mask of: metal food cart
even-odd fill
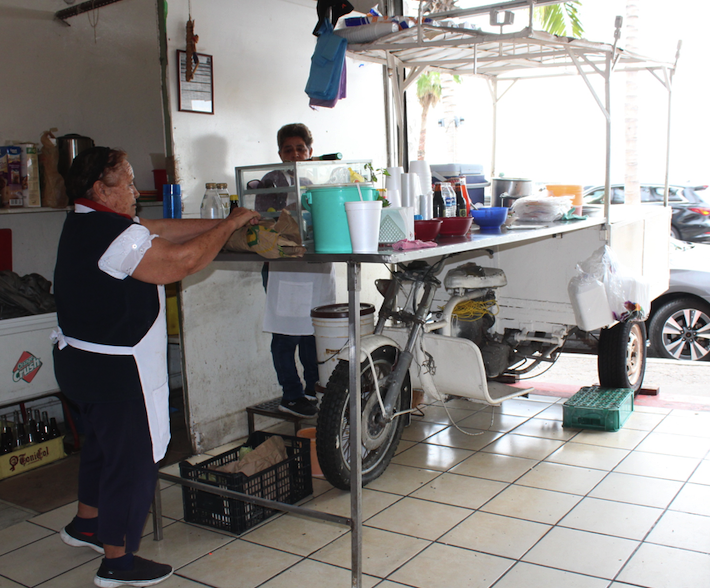
[[[582,221],[548,223],[545,227],[523,231],[504,231],[499,235],[484,235],[476,233],[448,242],[441,241],[436,248],[402,252],[384,249],[373,255],[314,254],[310,248],[304,261],[346,262],[349,315],[349,414],[361,415],[360,378],[359,368],[361,343],[359,323],[361,264],[378,263],[395,264],[453,253],[476,253],[488,250],[494,251],[490,265],[503,268],[512,280],[501,293],[502,322],[529,323],[532,330],[555,324],[575,324],[566,286],[576,264],[602,245],[608,244],[621,254],[621,261],[627,268],[650,281],[652,298],[665,290],[668,284],[667,239],[671,212],[666,208],[649,210],[637,208],[612,210],[607,197],[602,214]],[[395,145],[404,142],[404,93],[420,74],[430,69],[456,74],[471,74],[485,77],[491,85],[494,107],[505,93],[502,82],[512,84],[527,78],[575,74],[581,75],[601,109],[606,129],[606,189],[608,195],[610,183],[611,141],[610,86],[612,72],[646,70],[659,80],[670,95],[675,63],[650,60],[623,50],[616,45],[553,36],[533,29],[531,15],[529,24],[518,32],[496,34],[436,23],[419,25],[394,33],[369,44],[350,45],[349,50],[355,58],[382,64],[386,69],[395,116],[386,132],[399,140],[391,141],[391,160],[402,162],[403,154],[396,152]],[[360,452],[352,450],[350,459],[351,517],[339,520],[352,529],[352,587],[362,586],[362,468]],[[519,0],[474,9],[427,15],[435,21],[515,8],[533,8],[536,2]],[[216,261],[254,261],[253,254],[221,253]],[[350,434],[352,447],[361,447],[360,419],[354,418]],[[600,75],[604,80],[604,97],[598,97],[588,79],[590,75]],[[319,518],[326,518],[323,513],[305,512],[297,507],[283,506],[282,510],[294,510]],[[618,18],[615,39],[619,38],[621,22]],[[179,478],[160,475],[175,482],[186,483]],[[219,491],[223,496],[240,497],[228,491]],[[190,484],[209,491],[211,486]],[[280,505],[265,501],[268,506],[278,509]]]

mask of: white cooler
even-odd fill
[[[56,380],[55,381],[50,334],[57,325],[57,313],[49,313],[0,321],[0,406],[26,401],[59,390]]]

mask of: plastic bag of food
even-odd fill
[[[577,264],[577,274],[570,280],[568,291],[578,326],[584,330],[593,330],[607,325],[614,321],[645,320],[650,308],[650,284],[644,278],[633,275],[621,266],[611,248],[605,246],[595,251],[589,258]]]
[[[572,198],[567,196],[555,197],[534,195],[523,197],[515,200],[510,210],[510,214],[515,216],[516,220],[522,221],[543,222],[550,222],[561,219],[572,207]]]
[[[306,250],[302,245],[299,228],[296,221],[287,210],[282,210],[278,220],[270,219],[261,219],[257,225],[247,225],[234,232],[230,237],[224,247],[226,250],[238,252],[254,252],[267,259],[273,259],[281,257],[302,257]]]

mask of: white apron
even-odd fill
[[[85,351],[110,355],[132,355],[136,362],[145,404],[152,444],[154,462],[158,463],[165,455],[170,438],[169,405],[169,391],[167,367],[167,325],[165,311],[165,292],[163,286],[158,286],[160,308],[157,318],[149,330],[137,345],[132,347],[107,345],[88,342],[65,336],[58,327],[51,335],[51,339],[58,344],[60,351],[67,345]]]
[[[294,262],[286,264],[270,263],[263,327],[265,332],[297,336],[314,335],[314,330],[310,313],[313,307],[335,303],[335,277],[333,263],[320,263]]]

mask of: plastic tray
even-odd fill
[[[286,445],[287,459],[250,477],[240,473],[225,473],[212,470],[208,466],[220,466],[238,459],[239,447],[194,465],[186,461],[180,463],[180,475],[184,478],[230,490],[289,504],[293,504],[313,493],[310,460],[310,439],[281,435]],[[279,511],[183,486],[184,521],[222,530],[235,534],[240,534],[255,526]],[[245,445],[254,448],[274,434],[257,431],[250,435]]]
[[[608,431],[617,431],[622,427],[633,411],[634,391],[629,388],[604,388],[596,386],[582,388],[563,404],[563,427],[581,428]]]

